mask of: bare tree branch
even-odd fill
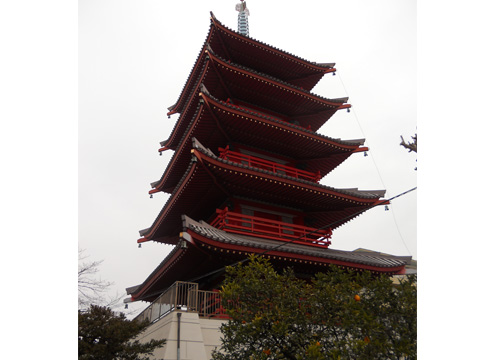
[[[92,304],[106,306],[111,308],[120,303],[124,296],[117,294],[110,298],[107,293],[113,284],[112,282],[106,281],[96,277],[96,275],[103,260],[97,261],[83,262],[89,257],[84,255],[84,250],[79,248],[78,261],[79,259],[78,272],[78,304],[80,309],[88,308]]]
[[[409,152],[414,151],[416,154],[417,152],[417,135],[416,133],[413,137],[412,135],[413,142],[406,143],[401,135],[401,140],[402,140],[400,144],[402,146],[409,150]]]

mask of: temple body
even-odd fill
[[[364,145],[364,139],[344,140],[324,136],[316,132],[335,112],[350,108],[346,98],[326,98],[310,92],[324,75],[336,71],[333,63],[320,64],[308,61],[233,31],[224,26],[211,14],[211,23],[207,37],[176,103],[169,108],[169,115],[180,114],[168,139],[161,142],[160,152],[173,151],[173,155],[161,178],[152,183],[150,194],[162,191],[171,195],[150,227],[140,232],[139,244],[151,241],[175,245],[172,251],[141,284],[128,289],[132,301],[155,301],[178,281],[195,282],[197,291],[214,291],[222,281],[223,271],[217,271],[254,253],[269,258],[276,268],[291,266],[299,277],[304,278],[328,269],[329,265],[388,274],[403,274],[410,257],[395,257],[376,253],[339,251],[331,248],[332,232],[373,206],[388,204],[383,198],[385,191],[362,191],[355,189],[338,189],[320,184],[321,179],[355,153],[369,150]]]

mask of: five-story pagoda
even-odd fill
[[[366,151],[363,140],[341,140],[318,134],[318,130],[337,111],[350,108],[346,98],[329,99],[312,93],[312,89],[325,74],[335,72],[335,64],[310,62],[251,38],[241,31],[236,32],[224,26],[212,14],[208,35],[176,103],[170,107],[168,115],[180,114],[169,138],[161,143],[160,152],[172,150],[174,154],[160,179],[152,184],[151,194],[162,191],[171,195],[150,228],[140,231],[139,244],[152,241],[175,245],[173,249],[141,285],[127,289],[132,301],[153,301],[176,281],[195,281],[203,291],[217,288],[222,279],[223,271],[215,271],[253,254],[259,254],[270,259],[276,268],[291,266],[299,277],[307,277],[326,269],[331,264],[354,269],[390,274],[402,274],[410,257],[395,257],[371,253],[341,251],[330,248],[332,231],[371,207],[388,203],[382,199],[386,191],[360,191],[356,189],[338,189],[320,184],[319,180],[355,153]]]

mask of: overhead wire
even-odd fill
[[[362,134],[366,139],[366,143],[370,144],[370,142],[365,133],[357,115],[357,112],[353,105],[353,110],[350,112],[352,112],[355,119]],[[375,166],[375,168],[379,177],[383,187],[386,188],[386,187],[380,172],[373,155],[373,152],[370,152],[372,160]],[[341,76],[340,77],[340,72],[336,71],[337,74],[342,86],[347,97],[349,97],[349,95],[347,91]],[[369,147],[372,148],[372,146]]]
[[[392,216],[394,221],[394,223],[402,243],[410,255],[412,254],[407,245],[405,241],[399,228],[393,207],[391,207]],[[383,187],[383,188],[387,188],[381,174],[372,151],[370,151],[371,158]],[[362,134],[366,139],[369,145],[370,142],[364,131],[358,117],[357,112],[354,108],[352,112]],[[348,93],[342,78],[340,72],[336,71],[337,74],[345,93],[348,98],[350,93]],[[372,146],[369,147],[372,148]]]

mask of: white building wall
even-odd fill
[[[193,312],[185,312],[177,310],[167,315],[151,325],[138,339],[144,343],[152,339],[166,339],[167,341],[163,347],[155,350],[151,359],[156,360],[207,360],[211,359],[211,353],[215,348],[220,346],[220,339],[221,335],[220,328],[221,324],[228,320],[199,318],[198,314]],[[180,355],[177,350],[178,328],[178,313],[180,313]]]

